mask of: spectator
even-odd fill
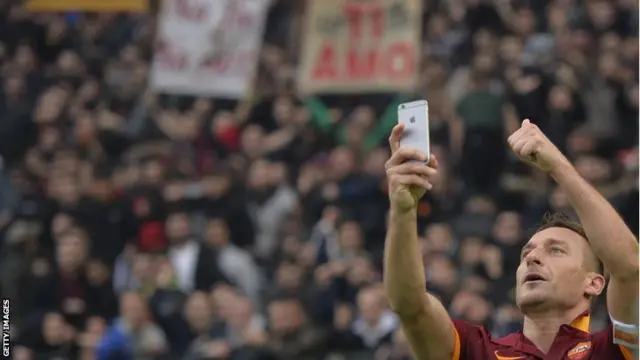
[[[241,292],[250,298],[253,302],[259,306],[262,304],[261,294],[262,290],[262,277],[250,253],[232,243],[230,239],[230,232],[226,222],[223,219],[209,219],[207,225],[205,242],[217,255],[216,263],[218,263],[221,271],[231,282],[237,285]]]
[[[106,332],[97,349],[97,359],[126,358],[144,358],[152,358],[164,353],[169,349],[165,335],[159,327],[149,320],[148,315],[148,310],[145,301],[139,294],[133,293],[126,293],[121,296],[120,303],[120,317],[116,319],[114,323]]]
[[[166,231],[169,242],[168,253],[169,251],[169,258],[174,269],[178,287],[184,292],[188,293],[194,290],[205,290],[217,283],[226,280],[220,271],[218,266],[217,260],[212,251],[206,247],[192,235],[187,214],[180,212],[176,212],[168,215],[166,223]]]

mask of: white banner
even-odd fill
[[[414,89],[419,72],[423,0],[309,0],[306,15],[306,30],[303,42],[298,80],[299,87],[305,93],[346,93],[409,92]]]
[[[262,43],[262,38],[268,7],[270,0],[164,0],[159,18],[156,43],[151,73],[151,87],[158,92],[187,95],[220,97],[235,99],[244,97],[252,83]]]

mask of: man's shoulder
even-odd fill
[[[486,326],[473,324],[464,320],[456,319],[452,319],[452,321],[457,331],[480,333],[485,334],[490,336],[489,330],[485,327]]]
[[[482,325],[475,325],[463,320],[452,319],[452,321],[457,335],[461,343],[469,342],[479,344],[489,344],[494,343],[498,344],[507,343],[513,343],[514,336],[518,334],[510,334],[501,338],[494,338],[488,329]]]
[[[454,325],[458,339],[457,343],[459,346],[458,359],[503,359],[510,359],[515,358],[522,359],[526,358],[522,354],[516,350],[516,343],[520,336],[520,333],[512,333],[500,338],[494,338],[485,326],[478,325],[474,325],[462,320],[453,320]]]

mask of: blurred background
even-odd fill
[[[522,317],[513,303],[514,277],[521,245],[546,211],[572,212],[565,196],[546,175],[534,172],[509,154],[504,141],[526,116],[532,119],[614,205],[636,233],[638,226],[638,3],[634,0],[218,0],[114,1],[64,0],[0,1],[0,293],[10,299],[14,359],[225,359],[236,360],[343,359],[410,360],[409,348],[381,288],[381,262],[388,208],[384,164],[389,155],[386,142],[399,102],[424,98],[429,100],[432,150],[441,165],[439,183],[419,205],[419,235],[430,291],[439,296],[454,317],[485,325],[497,337],[518,329]],[[601,302],[595,306],[592,328],[603,328],[609,319]]]

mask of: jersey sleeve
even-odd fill
[[[488,339],[488,333],[483,327],[470,324],[461,320],[453,320],[455,335],[455,341],[454,352],[452,360],[458,360],[471,358],[467,354],[479,354],[485,352],[486,342]]]
[[[630,349],[637,350],[639,349],[638,343],[639,327],[638,325],[628,324],[623,323],[617,320],[612,317],[610,317],[613,329],[613,343],[624,346]]]
[[[606,329],[592,334],[592,341],[594,346],[593,350],[595,359],[634,360],[638,360],[637,337],[637,333],[635,345],[630,337],[628,332],[621,332],[615,329],[620,329],[620,326],[612,323]]]
[[[618,345],[626,360],[638,359],[640,354],[638,342],[639,328],[638,324],[626,324],[617,320],[610,316],[612,327],[612,333],[613,343]]]

